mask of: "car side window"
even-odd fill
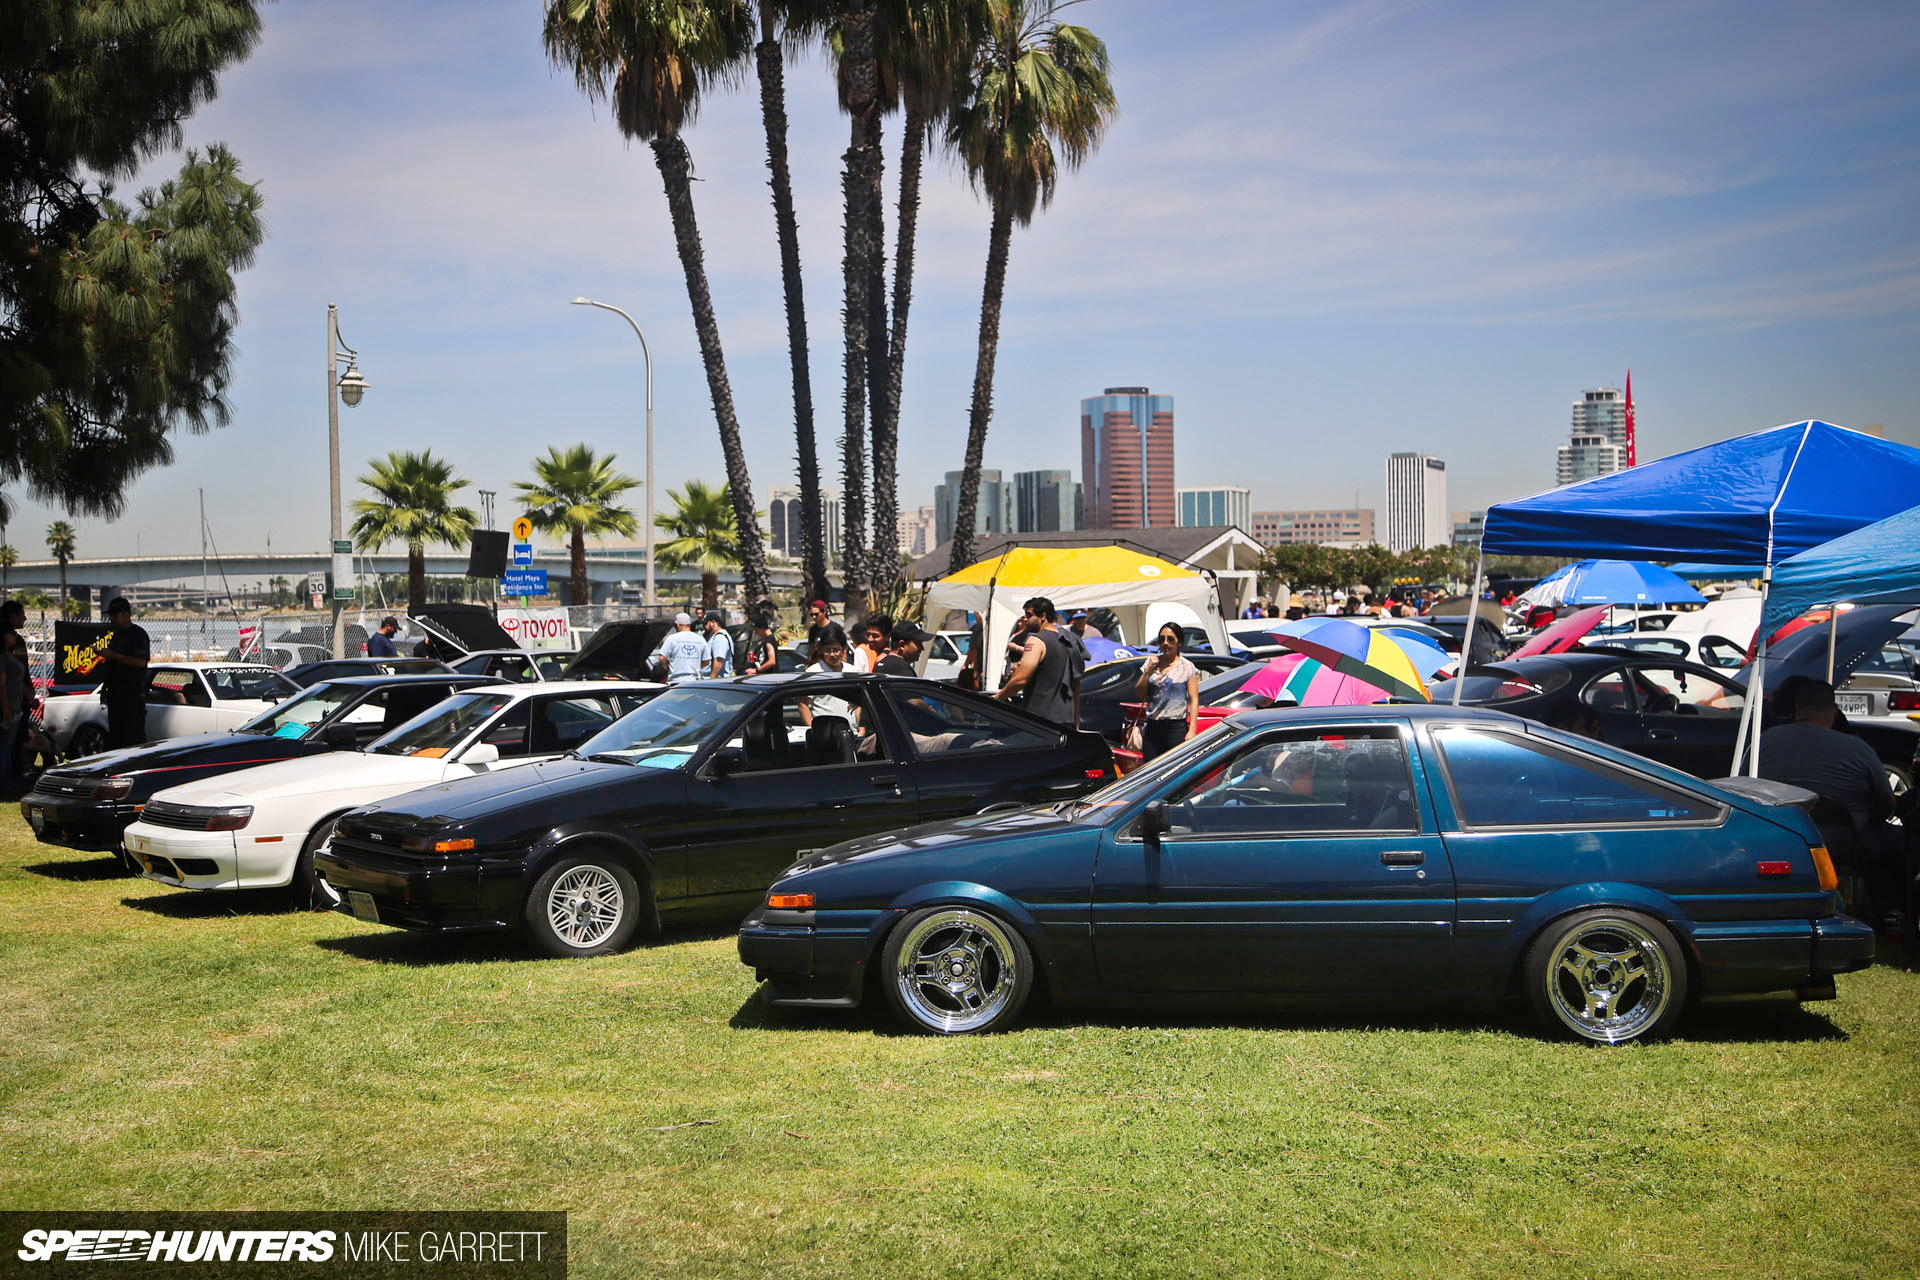
[[[1389,726],[1292,731],[1264,737],[1182,785],[1167,801],[1171,836],[1281,836],[1314,833],[1405,833],[1419,831],[1419,817],[1402,733]]]
[[[1705,665],[1722,669],[1733,669],[1744,665],[1746,657],[1744,648],[1721,636],[1706,636],[1698,642],[1698,652],[1701,660]]]
[[[572,750],[610,725],[619,715],[610,696],[580,695],[572,697],[539,699],[534,704],[532,712],[531,737],[533,754],[553,754]]]
[[[958,661],[959,655],[951,641],[945,636],[936,635],[931,643],[931,657],[937,661]]]
[[[1626,680],[1624,672],[1614,668],[1592,681],[1582,693],[1582,699],[1597,714],[1633,714],[1636,709],[1634,698]]]
[[[1744,706],[1744,697],[1737,688],[1698,673],[1675,667],[1650,666],[1637,669],[1634,673],[1642,706],[1651,714],[1672,714],[1718,716],[1739,716]]]
[[[1507,731],[1460,728],[1435,730],[1453,802],[1464,827],[1513,827],[1711,821],[1720,814],[1719,806],[1601,761]]]
[[[874,730],[865,688],[850,688],[829,694],[817,689],[810,695],[791,694],[770,700],[754,711],[739,732],[727,745],[742,750],[749,773],[883,762],[889,757]],[[810,716],[801,715],[802,701],[809,703]]]
[[[536,678],[531,662],[527,658],[516,655],[501,656],[495,660],[495,669],[493,673],[506,680],[517,682],[533,682]]]
[[[190,670],[162,668],[154,672],[148,689],[148,702],[154,705],[175,705],[210,706],[210,699],[199,685],[196,675]]]
[[[1058,741],[1057,731],[1049,731],[979,704],[971,698],[945,696],[930,690],[888,688],[886,692],[906,727],[917,754],[924,759],[984,751],[1049,748]]]
[[[523,702],[508,709],[482,736],[479,741],[497,748],[502,759],[519,757],[530,754],[527,743],[529,718],[527,704]]]

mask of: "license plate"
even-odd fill
[[[46,822],[45,810],[37,806],[29,807],[29,824],[37,835],[44,829]]]
[[[355,891],[349,890],[348,897],[351,910],[354,917],[363,921],[377,923],[379,919],[375,902],[371,895],[363,891]]]
[[[1840,711],[1849,716],[1864,716],[1870,714],[1870,697],[1862,694],[1837,694],[1834,700]]]

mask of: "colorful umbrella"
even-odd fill
[[[1703,603],[1705,598],[1682,579],[1663,567],[1644,561],[1610,560],[1584,560],[1563,567],[1539,582],[1519,599],[1521,604],[1555,607],[1601,604],[1652,604]]]
[[[1332,670],[1299,652],[1274,657],[1237,691],[1303,707],[1347,705],[1366,705],[1387,700],[1391,695],[1387,690]]]
[[[1274,632],[1277,643],[1320,662],[1333,671],[1377,687],[1395,696],[1423,701],[1432,701],[1413,658],[1397,639],[1378,630],[1333,616],[1284,624]]]

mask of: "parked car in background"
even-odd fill
[[[448,674],[440,675],[364,676],[321,682],[227,732],[204,734],[102,753],[44,772],[21,802],[21,813],[41,842],[82,850],[121,851],[123,833],[155,792],[191,781],[280,760],[338,750],[356,750],[418,715],[456,690],[496,681]]]
[[[912,677],[763,677],[689,682],[670,688],[580,747],[575,757],[441,784],[346,814],[315,863],[358,918],[429,932],[521,928],[550,955],[579,956],[615,951],[668,917],[737,915],[761,901],[766,884],[798,855],[856,836],[1000,804],[1042,803],[1082,794],[1114,776],[1108,748],[1098,734],[1062,730],[1006,704]]]
[[[1667,631],[1659,633],[1609,635],[1584,641],[1582,647],[1588,649],[1603,648],[1680,659],[1724,671],[1736,670],[1747,663],[1745,647],[1723,636],[1712,634]]]
[[[623,620],[605,623],[592,633],[562,670],[561,678],[572,680],[583,679],[648,680],[652,678],[650,658],[666,635],[674,630],[672,622],[657,620]]]
[[[876,993],[909,1029],[940,1034],[990,1033],[1018,1024],[1037,985],[1059,1006],[1190,1010],[1236,1004],[1498,1005],[1518,995],[1547,1034],[1607,1045],[1646,1040],[1674,1028],[1694,996],[1774,991],[1832,999],[1835,975],[1866,967],[1874,954],[1871,928],[1839,912],[1833,864],[1806,814],[1734,793],[1605,746],[1487,711],[1396,706],[1250,712],[1186,743],[1120,781],[1077,801],[922,826],[854,840],[803,857],[781,874],[739,929],[739,952],[774,1005],[855,1006]]]
[[[1879,719],[1905,720],[1909,715],[1920,712],[1920,640],[1904,636],[1883,646],[1862,662],[1836,693],[1838,707],[1850,720]]]
[[[363,658],[334,659],[305,663],[285,670],[281,673],[297,685],[308,687],[323,681],[363,676],[414,674],[452,674],[451,667],[437,659],[408,657],[392,658]]]
[[[928,643],[921,673],[927,680],[952,681],[958,678],[971,644],[971,631],[954,630],[936,632]]]
[[[350,809],[445,780],[547,760],[579,746],[658,691],[659,685],[597,681],[485,685],[457,691],[359,752],[331,752],[267,764],[172,787],[155,794],[123,836],[124,847],[149,880],[190,889],[221,890],[290,887],[297,907],[332,906],[335,901],[313,875],[313,857],[327,842],[336,820]]]
[[[462,674],[494,676],[510,682],[521,683],[562,680],[565,666],[577,655],[572,651],[552,649],[528,650],[517,648],[476,651],[449,663],[454,671]]]
[[[152,664],[145,724],[148,742],[233,729],[299,691],[299,686],[265,664],[169,662]],[[63,759],[80,759],[106,749],[107,713],[97,691],[48,697],[42,706],[41,720],[57,751]]]

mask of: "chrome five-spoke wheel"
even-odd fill
[[[1548,1025],[1592,1042],[1615,1044],[1647,1038],[1668,1026],[1686,997],[1686,969],[1672,934],[1656,921],[1627,912],[1594,911],[1575,915],[1549,929],[1529,956],[1529,977],[1535,1009]]]
[[[944,1034],[962,1034],[998,1028],[1017,1018],[1029,992],[1033,976],[1030,951],[1016,930],[987,912],[973,908],[945,907],[917,911],[900,924],[888,943],[884,968],[889,996],[897,1011],[916,1027]]]

